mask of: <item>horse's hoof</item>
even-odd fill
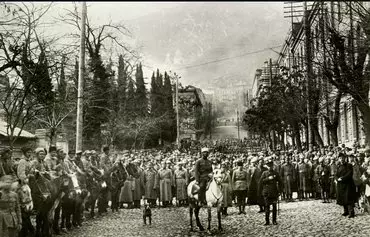
[[[202,227],[199,228],[200,231],[204,231],[205,229]]]
[[[212,233],[210,229],[208,229],[207,232],[207,234],[211,235]]]
[[[191,227],[189,231],[192,232],[194,232],[194,229]]]

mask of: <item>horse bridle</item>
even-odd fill
[[[218,199],[212,190],[211,191],[211,192],[213,196],[217,201],[216,203],[220,202],[219,201],[223,196],[222,191],[221,194],[219,198]],[[215,182],[218,187],[219,185],[213,176],[213,179]],[[220,189],[221,191],[221,188]]]

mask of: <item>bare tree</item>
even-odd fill
[[[12,3],[6,3],[5,7],[7,14],[3,15],[2,21],[8,23],[1,25],[0,31],[0,72],[7,81],[1,91],[1,103],[7,125],[7,130],[10,146],[13,146],[25,126],[31,122],[43,107],[42,100],[48,92],[43,90],[42,80],[39,73],[45,61],[45,41],[41,40],[37,32],[37,28],[40,24],[41,19],[51,7],[51,3],[46,6],[36,7],[32,4],[28,4],[22,3],[18,4]]]

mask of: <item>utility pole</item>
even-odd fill
[[[237,109],[237,121],[238,135],[238,140],[240,140],[240,133],[239,118],[239,109]]]
[[[85,33],[86,19],[87,11],[86,2],[82,2],[82,7],[81,30],[80,47],[79,64],[78,86],[77,109],[77,115],[76,138],[76,151],[82,151],[82,146],[83,124],[83,106],[84,82],[85,60]]]
[[[310,28],[309,17],[307,7],[307,2],[303,1],[304,11],[303,24],[305,35],[305,53],[306,69],[307,75],[306,79],[307,93],[307,122],[308,142],[307,140],[309,150],[313,151],[313,135],[311,125],[311,121],[312,117],[311,112],[311,97],[310,99],[311,91],[312,76],[311,45],[311,33]]]
[[[178,101],[179,97],[178,86],[178,76],[175,72],[176,82],[176,117],[177,125],[177,129],[176,144],[178,149],[180,148],[180,144],[179,140],[180,134],[180,128],[179,111],[179,105]]]
[[[209,113],[210,131],[209,130],[210,134],[210,140],[212,140],[212,127],[213,123],[212,108],[212,103],[209,103]]]

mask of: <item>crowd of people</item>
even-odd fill
[[[298,150],[249,152],[242,143],[233,142],[225,143],[217,141],[210,143],[195,143],[196,149],[164,150],[144,150],[115,152],[104,146],[101,153],[91,150],[66,153],[62,149],[52,146],[47,150],[43,148],[32,149],[27,147],[22,148],[23,158],[15,160],[12,155],[12,150],[8,148],[1,151],[0,166],[0,236],[30,236],[34,234],[41,236],[30,222],[30,200],[24,198],[28,192],[34,193],[35,185],[31,185],[31,180],[41,175],[51,179],[59,176],[79,174],[77,189],[85,190],[89,195],[82,196],[81,206],[74,204],[73,208],[85,210],[89,208],[91,218],[94,218],[95,201],[91,198],[98,190],[97,205],[99,215],[104,215],[110,207],[113,213],[123,208],[141,208],[144,202],[153,208],[188,205],[187,186],[194,179],[201,183],[201,172],[211,173],[218,170],[222,178],[223,205],[222,214],[228,216],[228,208],[234,205],[238,208],[240,215],[245,214],[245,205],[258,205],[260,213],[266,213],[266,224],[269,224],[270,203],[273,207],[273,223],[276,224],[276,203],[279,197],[288,202],[295,201],[292,193],[297,193],[297,200],[320,199],[325,203],[335,202],[344,207],[343,216],[355,217],[355,207],[363,202],[369,203],[370,165],[370,150],[361,150],[344,147],[330,147],[299,152]],[[81,225],[84,218],[77,210],[72,211],[72,223],[69,223],[66,202],[72,198],[67,193],[53,209],[53,233],[59,234]],[[207,164],[211,164],[211,169],[201,170],[201,159],[207,160]],[[135,165],[135,172],[128,172],[129,163]],[[92,184],[97,180],[101,181],[98,189]],[[34,210],[41,207],[34,205]],[[202,146],[208,149],[200,149]]]

